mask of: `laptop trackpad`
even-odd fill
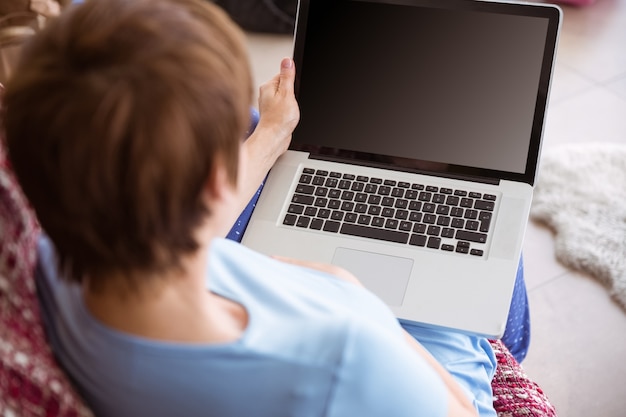
[[[331,264],[342,267],[351,272],[362,282],[364,286],[377,295],[386,303],[391,306],[401,306],[406,291],[413,264],[413,259],[404,258],[345,248],[336,248]]]

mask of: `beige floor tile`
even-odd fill
[[[548,111],[544,136],[544,147],[570,142],[586,142],[593,141],[622,142],[626,143],[626,101],[604,86],[596,86],[573,97],[550,106]]]
[[[607,290],[591,278],[577,273],[568,273],[538,288],[531,290],[529,294],[532,318],[532,344],[527,358],[523,365],[530,377],[537,381],[557,408],[560,416],[569,417],[623,417],[626,409],[626,396],[623,389],[626,371],[626,314],[609,298]]]
[[[606,88],[610,90],[622,98],[626,100],[626,73],[624,73],[621,77],[606,84]]]
[[[527,287],[529,291],[539,287],[570,271],[555,259],[554,253],[553,234],[551,230],[544,226],[532,221],[528,225],[526,232],[523,249],[524,263],[524,275]]]
[[[556,106],[560,103],[576,95],[589,90],[595,86],[595,82],[587,78],[565,64],[558,62],[555,68],[550,94],[549,106],[552,108]]]

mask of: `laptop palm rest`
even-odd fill
[[[413,265],[413,260],[411,259],[380,254],[340,247],[336,249],[331,263],[347,270],[354,274],[362,283],[367,288],[375,294],[390,306],[401,306],[404,298]]]

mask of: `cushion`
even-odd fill
[[[33,276],[36,250],[36,240],[40,230],[35,218],[17,184],[0,146],[0,255],[0,416],[15,417],[93,417],[92,412],[86,407],[55,360],[45,338],[39,310]],[[494,396],[494,405],[500,417],[549,417],[556,416],[555,410],[539,386],[528,378],[519,364],[501,341],[491,340],[499,365],[492,384]]]
[[[2,239],[0,243],[0,416],[28,417],[51,416],[67,417],[92,416],[93,414],[84,405],[64,374],[58,366],[46,341],[40,317],[33,276],[36,243],[39,227],[13,177],[0,147],[0,235]]]

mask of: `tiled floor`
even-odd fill
[[[538,382],[556,406],[561,417],[626,417],[626,313],[611,301],[606,290],[591,278],[566,269],[555,260],[551,231],[539,225],[530,222],[525,242],[524,253],[532,319],[532,345],[524,366],[530,376]],[[626,143],[626,0],[596,0],[596,4],[583,8],[563,6],[564,18],[545,134],[544,147],[571,142],[607,141]],[[277,72],[280,58],[291,55],[292,39],[288,36],[248,34],[256,84],[271,78]]]

